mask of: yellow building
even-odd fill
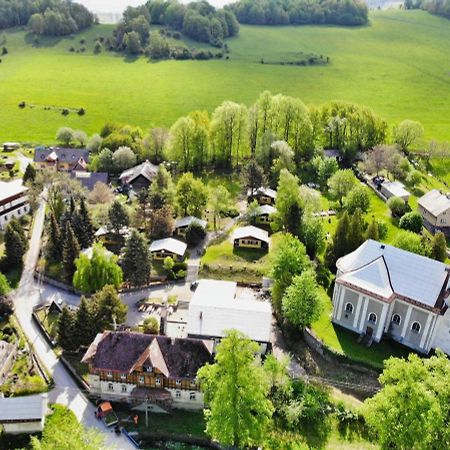
[[[166,238],[164,239],[156,240],[151,243],[149,250],[154,260],[163,260],[167,257],[171,257],[175,261],[182,261],[186,253],[187,248],[187,244],[176,239],[172,238]]]
[[[269,239],[268,232],[254,226],[247,226],[240,228],[236,229],[232,236],[233,244],[235,248],[250,248],[268,250],[269,246]]]

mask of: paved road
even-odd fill
[[[39,290],[33,278],[33,272],[38,258],[45,215],[45,202],[41,201],[40,207],[36,213],[30,243],[30,248],[26,256],[23,274],[14,297],[16,316],[25,334],[32,345],[38,358],[52,376],[55,383],[55,388],[47,394],[50,402],[63,404],[71,409],[79,420],[87,427],[98,428],[105,436],[105,448],[110,449],[114,448],[126,450],[135,448],[125,436],[118,437],[94,417],[95,408],[81,391],[40,333],[37,327],[31,319],[32,307],[40,301]]]
[[[16,157],[17,161],[19,161],[20,168],[20,172],[25,173],[26,168],[28,165],[28,164],[33,162],[34,161],[30,158],[25,156],[19,151],[16,152]]]

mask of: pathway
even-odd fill
[[[34,269],[38,259],[45,216],[45,201],[41,200],[40,205],[35,215],[29,251],[26,255],[23,273],[18,288],[15,293],[14,297],[15,313],[19,323],[33,348],[35,354],[51,375],[55,384],[55,388],[47,394],[50,402],[63,404],[72,410],[80,422],[87,427],[97,428],[105,437],[105,447],[109,449],[116,448],[122,450],[130,450],[135,448],[125,436],[118,437],[94,417],[95,408],[75,383],[72,378],[43,337],[35,324],[31,319],[32,308],[40,301],[39,289],[33,277]]]

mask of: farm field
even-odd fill
[[[240,36],[227,41],[231,51],[230,60],[149,62],[145,57],[134,59],[111,53],[93,54],[93,42],[96,36],[106,36],[112,33],[112,26],[99,25],[71,39],[41,39],[38,46],[34,47],[33,38],[20,29],[6,32],[8,53],[0,65],[0,94],[2,101],[0,112],[0,141],[13,140],[36,143],[51,143],[58,128],[65,125],[92,133],[97,132],[106,121],[118,121],[146,127],[160,125],[169,126],[181,115],[195,109],[212,110],[223,101],[229,99],[250,105],[264,89],[302,98],[305,103],[321,103],[336,99],[358,102],[369,106],[393,124],[405,118],[419,120],[425,125],[427,139],[450,140],[450,22],[420,11],[390,11],[371,12],[371,26],[359,28],[347,28],[328,26],[279,27],[242,26]],[[296,52],[321,54],[330,58],[330,65],[303,67],[261,64],[261,59],[283,61],[294,60]],[[73,112],[65,118],[59,111],[63,108],[84,108],[88,111],[83,117]],[[20,109],[17,105],[22,101],[35,107]],[[71,46],[78,50],[85,46],[85,53],[68,52]],[[49,106],[57,108],[45,110]]]

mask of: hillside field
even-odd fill
[[[306,103],[320,103],[335,99],[357,102],[369,106],[393,124],[405,118],[420,120],[425,126],[427,139],[450,140],[450,21],[420,11],[373,11],[370,26],[359,28],[347,28],[327,26],[275,27],[242,26],[240,36],[228,41],[231,51],[230,60],[149,62],[146,58],[131,59],[112,53],[92,54],[93,42],[96,35],[106,36],[112,32],[112,26],[99,25],[71,39],[41,39],[36,47],[32,37],[21,30],[11,30],[6,33],[8,54],[1,57],[0,72],[0,141],[18,141],[36,143],[51,143],[58,128],[65,125],[91,133],[97,132],[106,121],[117,121],[138,125],[144,128],[160,125],[169,126],[181,115],[195,109],[212,110],[225,99],[251,104],[264,89],[298,97]],[[261,64],[259,60],[293,60],[296,52],[323,54],[331,59],[330,65],[303,67]],[[65,118],[60,112],[62,107],[87,109],[86,115],[81,117],[73,112]],[[71,46],[78,49],[84,46],[78,42],[83,38],[87,41],[85,53],[72,53],[68,51]],[[22,101],[35,106],[21,109],[17,105]],[[48,105],[58,107],[47,110]]]

